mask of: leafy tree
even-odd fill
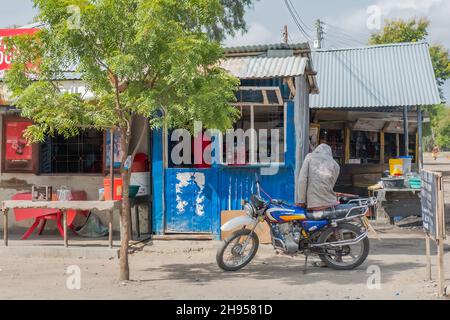
[[[374,45],[379,44],[397,43],[406,42],[417,42],[422,41],[429,35],[427,30],[430,24],[428,20],[424,18],[418,19],[414,18],[407,21],[401,19],[395,20],[386,20],[384,27],[380,32],[372,34],[369,43]]]
[[[436,139],[436,143],[444,150],[448,150],[450,147],[450,109],[447,107],[442,107],[441,111],[440,109],[441,114],[439,118],[441,120],[437,123],[436,127],[436,131],[438,132]]]
[[[400,19],[396,20],[386,20],[384,28],[380,32],[372,34],[369,44],[380,44],[425,41],[428,34],[428,28],[430,24],[429,20],[422,18],[413,18],[406,21]],[[439,142],[449,141],[444,137],[450,131],[450,127],[447,128],[450,124],[447,120],[448,114],[442,105],[426,107],[425,109],[430,115],[431,121],[430,126],[426,125],[424,128],[424,135],[431,135],[430,145]],[[443,99],[443,92],[442,88],[445,83],[450,77],[450,54],[448,50],[441,45],[437,44],[430,47],[430,53],[437,82],[438,88]],[[450,143],[446,145],[450,147]]]
[[[129,280],[128,247],[129,241],[128,192],[130,173],[125,167],[127,156],[134,157],[136,150],[130,150],[131,131],[136,117],[147,117],[153,128],[162,126],[179,127],[196,120],[202,121],[206,128],[226,129],[231,127],[239,113],[228,103],[235,99],[234,92],[240,82],[217,66],[223,55],[223,50],[217,40],[246,27],[242,14],[251,1],[209,0],[33,0],[39,12],[37,19],[45,24],[45,28],[33,35],[15,37],[7,40],[10,48],[15,47],[14,62],[5,79],[16,105],[24,117],[32,119],[35,123],[26,131],[26,137],[32,142],[43,141],[47,135],[63,134],[66,138],[76,135],[86,127],[101,129],[112,128],[121,133],[121,148],[126,151],[121,161],[121,176],[123,180],[123,196],[121,222],[120,280]],[[63,73],[74,67],[97,99],[86,102],[80,95],[61,92],[57,79],[63,79]]]

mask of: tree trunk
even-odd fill
[[[124,151],[124,159],[122,159],[121,174],[122,181],[123,185],[123,194],[121,216],[121,236],[120,259],[120,281],[126,281],[130,280],[130,275],[128,258],[128,254],[130,235],[130,214],[129,216],[130,209],[129,194],[130,176],[124,166],[125,161],[127,157],[127,152],[130,138],[126,130],[121,130],[121,147]]]

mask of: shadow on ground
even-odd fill
[[[304,275],[304,256],[298,256],[293,258],[281,255],[275,255],[265,258],[257,258],[243,269],[236,272],[224,272],[216,264],[213,253],[205,255],[205,262],[189,261],[190,262],[165,264],[140,270],[151,274],[156,271],[160,273],[158,277],[139,280],[145,282],[171,281],[175,280],[187,283],[202,285],[217,281],[244,279],[265,280],[276,280],[288,285],[300,285],[311,284],[322,281],[342,285],[353,283],[366,283],[368,277],[367,268],[372,265],[380,267],[382,271],[383,281],[389,282],[396,273],[407,270],[414,272],[424,272],[425,264],[425,243],[423,239],[417,238],[384,238],[382,241],[371,239],[372,248],[368,258],[364,264],[352,271],[338,271],[328,268],[319,268],[308,265],[308,273]],[[387,262],[382,257],[387,255],[399,255],[398,261],[393,263]],[[450,246],[446,246],[446,251],[450,251]],[[434,245],[432,249],[434,255],[435,251]],[[314,256],[314,260],[319,259]]]
[[[347,271],[338,271],[327,268],[321,268],[309,266],[307,274],[303,273],[303,259],[270,258],[262,260],[257,259],[250,264],[245,268],[236,272],[225,272],[219,269],[215,262],[186,264],[168,264],[160,266],[156,268],[149,268],[142,271],[149,272],[162,272],[166,275],[153,279],[151,278],[139,280],[143,282],[171,281],[175,280],[191,284],[205,285],[218,280],[222,281],[239,279],[270,280],[276,280],[282,283],[290,285],[303,285],[316,283],[320,281],[330,282],[335,284],[344,285],[352,283],[366,283],[368,276],[366,271],[368,266],[373,265],[379,266],[383,273],[383,281],[388,282],[395,273],[409,269],[423,270],[426,266],[421,263],[402,262],[390,264],[383,263],[379,260],[368,259],[364,264],[355,270]]]

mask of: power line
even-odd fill
[[[352,43],[352,45],[360,45],[364,46],[367,45],[366,43],[346,36],[339,33],[335,31],[331,31],[333,32],[324,32],[331,37],[336,38],[348,43]]]
[[[345,38],[343,38],[337,35],[331,35],[324,38],[327,40],[332,39],[347,46],[351,47],[360,46],[364,46],[365,44],[357,41]]]
[[[327,26],[327,31],[330,31],[335,35],[339,37],[344,38],[348,40],[356,43],[360,45],[367,45],[367,41],[366,40],[362,40],[358,37],[356,37],[353,35],[351,35],[341,28],[330,24],[326,22],[322,22]],[[363,35],[361,34],[360,34],[361,36]]]
[[[298,28],[305,37],[307,40],[312,41],[312,39],[302,26],[298,19],[297,18],[290,4],[289,0],[284,0],[284,2],[294,22]]]
[[[306,29],[310,31],[310,32],[314,32],[315,30],[310,27],[305,23],[304,22],[301,17],[296,8],[293,4],[291,0],[288,0],[290,4],[290,5],[295,13],[297,17],[300,22],[304,27]]]

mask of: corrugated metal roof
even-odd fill
[[[266,52],[270,50],[309,50],[310,48],[309,44],[307,43],[288,44],[282,43],[276,44],[266,44],[256,45],[238,46],[225,48],[225,54],[246,53],[262,52]]]
[[[254,79],[273,78],[303,75],[306,67],[308,63],[308,59],[300,56],[293,56],[289,57],[254,57],[232,58],[226,59],[221,63],[221,67],[230,72],[234,76],[241,79]]]
[[[365,108],[433,105],[442,103],[440,97],[429,52],[429,46],[425,43],[404,43],[398,44],[372,46],[357,48],[329,50],[318,50],[312,52],[312,58],[317,74],[318,87],[320,88],[320,95],[311,95],[310,102],[311,108]]]

